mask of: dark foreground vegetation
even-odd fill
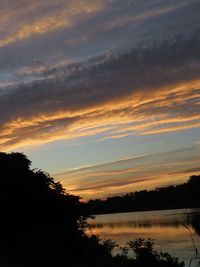
[[[121,253],[116,256],[112,256],[112,250],[116,245],[112,242],[108,240],[103,242],[97,236],[86,236],[85,231],[87,226],[86,219],[87,219],[85,207],[80,201],[79,197],[66,193],[62,186],[59,182],[55,182],[49,175],[39,170],[32,170],[30,167],[31,163],[23,154],[17,153],[6,154],[0,152],[0,180],[1,178],[0,188],[0,266],[27,267],[71,267],[75,266],[86,267],[102,266],[107,267],[148,267],[152,266],[157,267],[181,267],[184,263],[179,263],[177,259],[172,257],[166,253],[158,253],[153,250],[152,241],[139,239],[128,243],[126,247],[122,248]],[[127,252],[129,248],[135,252],[135,258],[131,259],[127,257]]]
[[[122,212],[137,211],[160,210],[164,209],[185,208],[200,208],[200,175],[192,175],[186,183],[180,185],[164,187],[149,191],[145,190],[133,192],[120,196],[110,197],[104,200],[98,199],[90,200],[85,204],[89,214],[101,214]]]

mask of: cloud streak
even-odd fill
[[[72,1],[65,1],[61,0],[56,2],[40,1],[35,1],[28,4],[24,1],[18,1],[15,3],[9,1],[1,3],[1,12],[4,16],[0,19],[2,23],[10,24],[10,27],[6,26],[9,30],[3,34],[3,37],[0,41],[0,47],[4,46],[33,37],[34,35],[41,34],[45,34],[49,32],[54,31],[61,28],[65,28],[72,27],[74,23],[74,17],[76,16],[83,17],[89,14],[101,11],[104,7],[103,0],[101,3],[97,1],[93,1],[87,0],[83,2],[78,0],[76,3]],[[14,20],[11,16],[15,16]]]
[[[158,134],[200,127],[200,118],[199,114],[200,108],[200,82],[199,78],[200,60],[198,54],[200,43],[199,33],[195,32],[190,38],[153,44],[147,47],[135,48],[129,51],[115,54],[107,54],[99,56],[83,63],[75,63],[63,68],[54,69],[54,73],[60,73],[58,77],[54,75],[31,83],[20,84],[15,88],[2,88],[0,99],[0,145],[2,150],[9,150],[29,145],[41,144],[62,139],[75,139],[87,136],[99,135],[99,140],[110,138],[122,137],[128,135],[137,135]]]
[[[137,1],[103,0],[101,1],[93,0],[78,1],[63,0],[55,1],[42,1],[37,0],[28,2],[23,0],[10,1],[1,1],[0,6],[1,29],[0,34],[0,55],[1,59],[0,66],[0,71],[6,73],[10,73],[26,66],[31,66],[32,61],[36,59],[41,59],[46,63],[57,63],[64,59],[78,61],[108,50],[119,49],[123,47],[129,47],[143,42],[159,40],[166,40],[178,34],[188,34],[199,27],[199,4],[198,0],[189,0],[178,1],[170,0],[166,2],[165,0]]]
[[[126,193],[137,190],[166,186],[167,185],[183,183],[188,177],[188,176],[199,172],[199,146],[156,154],[138,156],[138,157],[121,160],[115,162],[111,162],[99,165],[85,167],[53,175],[56,179],[61,180],[68,190],[72,192],[80,195],[86,199],[93,197],[102,197]]]

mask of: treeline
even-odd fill
[[[133,192],[123,195],[119,196],[109,197],[106,200],[96,199],[89,200],[86,204],[86,208],[88,213],[93,215],[98,214],[115,213],[119,212],[140,211],[156,210],[163,209],[186,208],[200,208],[200,175],[192,175],[186,183],[179,185],[160,188],[153,190],[145,190]]]

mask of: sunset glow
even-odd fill
[[[11,0],[0,2],[0,20],[1,24],[0,39],[0,150],[8,152],[15,151],[24,152],[34,162],[32,167],[42,168],[64,184],[66,189],[86,199],[109,196],[185,182],[189,176],[200,172],[200,60],[199,52],[200,42],[200,20],[199,16],[200,4],[197,0],[170,1],[158,0],[145,1],[117,0],[38,1]]]

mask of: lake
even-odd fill
[[[89,219],[88,221],[91,227],[88,233],[97,235],[102,239],[110,239],[117,242],[121,246],[125,245],[127,241],[141,237],[142,238],[150,238],[154,239],[154,248],[159,251],[169,252],[173,256],[178,257],[186,262],[186,267],[189,261],[194,255],[194,249],[192,240],[189,232],[184,225],[187,222],[196,246],[200,253],[200,209],[178,209],[176,210],[147,211],[145,212],[135,212],[111,214],[99,215],[95,216],[95,219]],[[114,254],[120,251],[119,249],[115,249]]]

